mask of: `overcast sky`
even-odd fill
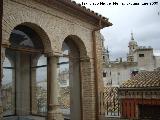
[[[160,4],[160,0],[74,0],[77,2],[82,4],[82,2],[87,3],[86,7],[91,9],[99,13],[108,18],[109,18],[109,21],[113,23],[113,26],[112,26],[108,28],[104,28],[101,32],[103,35],[105,39],[105,47],[109,46],[108,47],[110,52],[110,57],[113,61],[113,59],[121,57],[126,58],[126,55],[128,51],[128,43],[130,39],[131,35],[131,31],[132,31],[135,39],[138,43],[139,46],[152,46],[155,50],[160,50]],[[110,3],[117,2],[118,4],[117,6],[113,5],[98,5],[94,6],[89,4],[96,3],[100,3],[98,2]],[[158,5],[151,5],[145,6],[141,4],[146,3],[154,2],[158,2]],[[131,3],[139,3],[140,5],[134,6],[136,5],[121,5],[123,1],[124,4]]]

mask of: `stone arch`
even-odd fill
[[[57,39],[55,35],[53,35],[54,30],[53,29],[51,26],[55,26],[55,23],[53,19],[42,12],[36,12],[31,9],[24,9],[16,10],[23,7],[18,6],[14,8],[11,9],[13,9],[12,11],[8,11],[6,10],[3,17],[2,22],[2,40],[3,44],[5,44],[9,45],[9,42],[10,34],[15,27],[19,25],[24,24],[33,29],[38,33],[40,32],[40,34],[43,40],[45,40],[45,43],[47,44],[43,45],[48,47],[44,50],[47,52],[51,52],[58,53],[60,52],[60,43]],[[49,46],[49,42],[51,47],[49,50],[48,44]]]
[[[87,54],[87,50],[82,40],[78,36],[74,35],[69,35],[64,39],[63,43],[65,42],[69,47],[71,49],[69,53],[70,53],[69,58],[71,57],[71,60],[69,60],[69,64],[74,68],[69,69],[71,77],[69,77],[72,82],[74,82],[70,85],[74,85],[69,87],[72,89],[73,86],[73,93],[72,92],[70,93],[74,95],[69,98],[73,99],[73,102],[72,99],[70,104],[71,110],[71,120],[75,120],[73,119],[80,120],[78,119],[82,120],[86,118],[85,117],[88,108],[92,111],[93,110],[95,109],[91,108],[90,108],[89,104],[92,102],[95,102],[92,96],[89,95],[93,95],[93,97],[95,92],[94,85],[92,79],[91,63],[90,59]],[[81,104],[78,107],[73,105],[75,105],[75,103],[77,104]],[[78,113],[81,115],[79,116],[76,114],[74,113]],[[79,99],[80,101],[77,100],[77,98],[80,97]],[[76,92],[77,89],[79,89],[80,90]],[[78,93],[81,96],[77,96]],[[75,82],[74,81],[78,80],[79,81]],[[87,105],[89,107],[87,108],[86,107]],[[75,84],[77,86],[74,86]],[[63,48],[63,46],[61,47]],[[63,51],[63,49],[61,50]],[[77,73],[78,72],[80,73]]]
[[[21,26],[22,25],[32,29],[36,32],[41,39],[43,44],[44,49],[44,53],[48,54],[51,53],[52,53],[51,43],[47,34],[41,27],[34,23],[33,23],[26,22],[22,23],[14,27],[13,29],[18,26]]]
[[[22,24],[32,28],[36,33],[37,31],[37,34],[41,37],[44,48],[44,52],[47,53],[48,53],[52,52],[51,43],[49,38],[47,34],[41,27],[37,25],[32,23],[26,23],[28,22]]]
[[[75,35],[68,35],[64,40],[62,43],[61,48],[62,51],[63,45],[62,47],[63,43],[64,42],[68,40],[70,40],[70,42],[73,42],[76,46],[80,53],[80,58],[81,60],[88,59],[87,55],[88,57],[87,52],[87,50],[85,45],[79,36]]]

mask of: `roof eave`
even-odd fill
[[[119,90],[121,91],[126,90],[124,91],[129,90],[155,90],[159,89],[160,91],[160,87],[156,87],[158,86],[154,87],[120,87]]]

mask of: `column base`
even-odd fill
[[[50,110],[48,112],[48,120],[64,120],[64,119],[61,112],[60,113],[59,105],[52,105],[51,107],[50,105]]]
[[[48,112],[48,120],[64,120],[64,119],[61,113]]]

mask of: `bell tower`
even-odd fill
[[[129,62],[133,62],[134,60],[134,56],[133,55],[134,51],[138,48],[137,42],[134,40],[133,33],[131,33],[131,39],[128,46],[129,48],[129,52],[127,56],[127,61]]]

